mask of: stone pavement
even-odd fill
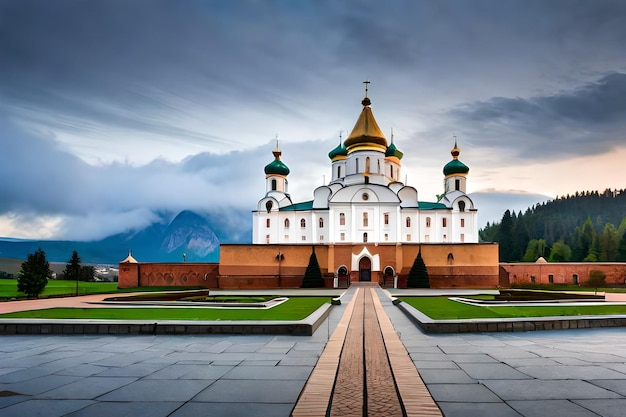
[[[142,416],[289,416],[307,380],[343,314],[350,298],[348,294],[342,305],[334,308],[327,321],[311,336],[244,335],[158,336],[0,336],[0,416]],[[431,394],[445,416],[527,416],[622,416],[626,414],[626,331],[620,328],[547,331],[522,333],[424,334],[392,303],[383,290],[377,290],[382,305]]]

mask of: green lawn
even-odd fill
[[[199,287],[143,287],[128,289],[117,289],[117,282],[78,282],[78,294],[83,295],[109,293],[122,293],[146,291],[156,291],[197,289]],[[60,280],[50,280],[39,298],[54,297],[72,296],[76,295],[76,281]],[[25,295],[17,290],[17,279],[0,279],[0,301],[4,301],[14,299],[26,299]]]
[[[437,320],[484,318],[540,317],[545,316],[564,316],[597,315],[626,314],[626,306],[617,306],[613,305],[599,306],[548,306],[526,307],[480,306],[474,306],[450,300],[446,297],[400,297],[401,301],[407,303],[431,318]]]
[[[218,320],[300,320],[305,318],[325,303],[331,302],[329,297],[292,297],[287,301],[271,309],[238,309],[232,308],[224,309],[202,308],[56,308],[44,310],[34,310],[4,314],[0,315],[0,318],[35,318],[58,319],[109,319],[132,320],[207,320],[211,321]]]

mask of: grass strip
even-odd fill
[[[512,306],[505,307],[501,306],[475,306],[453,301],[445,297],[400,297],[401,301],[407,303],[431,318],[437,320],[469,319],[478,318],[512,318],[535,317],[560,316],[605,315],[626,314],[626,305],[574,306],[532,306],[528,307]]]
[[[56,308],[40,310],[34,310],[2,314],[0,318],[26,318],[49,319],[101,319],[124,320],[191,320],[208,321],[231,320],[278,320],[283,321],[304,319],[325,303],[331,302],[329,297],[296,297],[270,309],[244,309],[228,308],[224,309],[204,308],[153,308],[149,307],[143,308],[122,307],[114,308]]]
[[[114,282],[78,282],[78,295],[137,292],[150,291],[179,291],[193,289],[199,289],[199,287],[142,287],[127,289],[118,289],[118,283]],[[64,280],[49,280],[47,285],[39,298],[59,297],[76,295],[76,281]],[[26,298],[25,294],[17,291],[17,279],[0,279],[0,300],[22,299]]]

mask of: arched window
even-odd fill
[[[368,214],[369,213],[365,212],[363,214],[363,227],[368,227]]]
[[[447,227],[447,218],[443,217],[445,218],[442,218],[442,227]]]
[[[341,166],[338,166],[337,169],[337,177],[340,178],[341,178]]]
[[[345,266],[341,266],[338,270],[338,274],[340,277],[343,276],[345,276],[344,277],[348,275],[348,271],[346,267]]]
[[[460,190],[460,179],[455,179],[455,189],[456,191]]]
[[[406,226],[407,228],[411,227],[411,219],[410,217],[406,217]]]
[[[454,263],[454,257],[452,253],[449,253],[447,257],[447,264],[449,265],[453,265]]]
[[[368,242],[368,235],[366,231],[364,234],[363,232],[363,242]]]
[[[360,172],[359,171],[359,158],[355,158],[356,173]]]
[[[270,218],[266,219],[266,228],[270,228],[270,219],[268,219]]]
[[[320,217],[319,220],[319,228],[323,228],[324,226],[324,222],[323,218]]]
[[[464,201],[459,201],[458,208],[459,206],[459,211],[463,212],[465,211],[465,207],[466,205]]]
[[[389,213],[384,213],[384,225],[389,225]]]
[[[284,226],[287,230],[290,226],[290,222],[289,219],[285,219],[284,222]]]
[[[387,276],[394,276],[395,274],[394,269],[390,266],[386,266],[384,270],[384,275]]]
[[[303,217],[300,221],[300,227],[302,228],[306,228],[306,221]]]
[[[340,213],[339,216],[339,224],[343,226],[344,224],[345,226],[345,215],[344,213]]]
[[[431,219],[430,217],[426,217],[426,227],[431,227]]]
[[[277,190],[277,183],[276,179],[272,179],[271,182],[271,188],[273,191]]]
[[[365,166],[365,172],[368,173],[370,172],[370,157],[366,157]]]

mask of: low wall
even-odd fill
[[[625,284],[626,278],[626,263],[620,263],[618,262],[610,263],[568,262],[558,263],[501,263],[500,266],[504,273],[508,275],[508,281],[510,285],[535,283],[536,284],[579,284],[584,285],[588,278],[591,270],[600,270],[606,274],[606,284],[615,285]]]

